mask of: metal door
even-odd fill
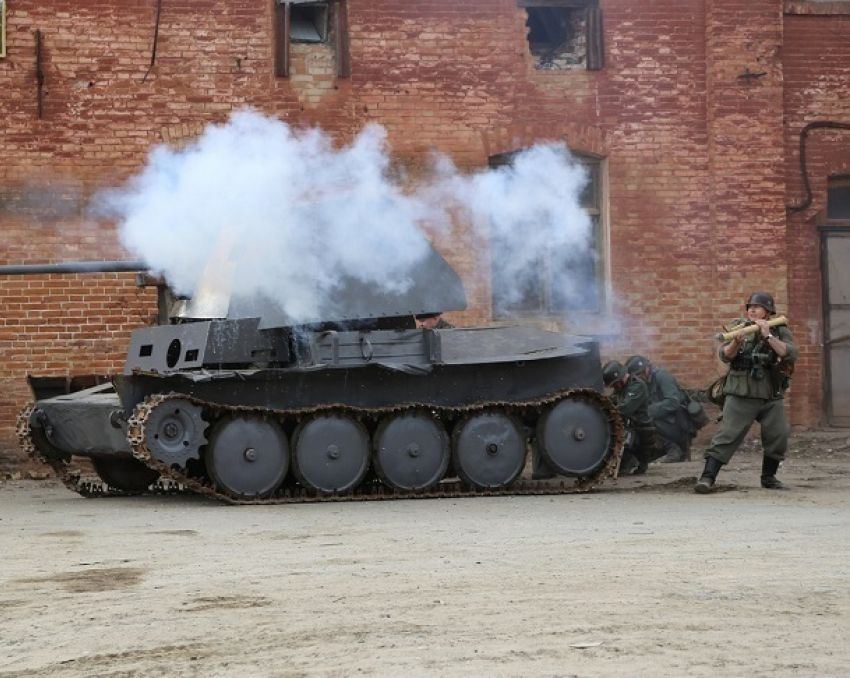
[[[825,402],[828,425],[840,427],[850,427],[850,227],[821,227],[821,245],[824,312],[825,392]]]

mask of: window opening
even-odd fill
[[[326,42],[328,35],[328,6],[324,3],[312,3],[308,4],[293,4],[291,10],[291,18],[290,41],[295,42]]]
[[[527,38],[535,69],[544,70],[559,70],[583,68],[598,70],[603,66],[601,13],[596,0],[517,0],[518,6],[526,8],[527,17],[526,24],[528,29]]]
[[[850,176],[832,178],[828,180],[827,197],[827,219],[832,220],[850,220]]]
[[[550,247],[539,255],[536,262],[520,277],[504,273],[513,269],[511,263],[515,255],[511,243],[495,234],[491,240],[491,281],[493,317],[499,319],[563,317],[569,311],[597,312],[602,306],[602,221],[599,159],[589,156],[573,155],[573,160],[582,164],[588,172],[588,181],[579,197],[579,203],[591,219],[592,231],[587,249],[564,245]],[[512,164],[516,151],[491,157],[488,165],[493,168]],[[533,229],[542,227],[530,221],[523,228]]]
[[[312,44],[323,49],[333,49],[337,76],[343,78],[350,76],[350,68],[346,5],[346,0],[336,0],[321,2],[302,0],[276,0],[275,13],[275,72],[278,77],[289,77],[291,64],[290,43]]]

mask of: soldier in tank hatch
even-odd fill
[[[427,329],[450,329],[456,327],[444,320],[440,311],[435,313],[429,313],[419,314],[415,316],[417,327]]]
[[[622,363],[612,359],[603,366],[603,381],[605,386],[614,390],[613,398],[619,412],[633,427],[636,439],[631,445],[628,440],[621,463],[621,475],[641,475],[646,473],[650,461],[660,455],[656,429],[648,413],[649,401],[649,393],[646,383],[640,379],[631,375]]]
[[[776,314],[773,296],[764,292],[754,292],[746,303],[747,318],[733,321],[736,329],[729,340],[722,344],[718,352],[720,359],[731,366],[722,389],[725,396],[720,430],[716,433],[705,453],[705,467],[695,487],[696,493],[705,494],[713,491],[716,478],[723,465],[727,464],[756,420],[761,426],[761,438],[764,454],[761,475],[761,486],[768,489],[779,489],[783,485],[775,476],[786,453],[790,428],[784,409],[784,395],[789,385],[791,369],[798,356],[798,349],[786,324],[770,326],[770,317]]]

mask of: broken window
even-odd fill
[[[292,43],[316,44],[325,48],[329,46],[334,50],[337,77],[349,77],[350,71],[346,4],[346,0],[330,0],[322,2],[311,0],[276,0],[275,13],[275,72],[278,77],[289,77],[291,64],[290,47]]]
[[[500,320],[522,318],[563,318],[567,312],[578,311],[593,312],[601,309],[603,284],[602,255],[602,221],[600,175],[600,162],[597,158],[573,154],[572,160],[581,164],[587,172],[587,181],[579,197],[579,203],[590,219],[591,228],[579,245],[574,238],[559,237],[556,233],[543,233],[540,229],[559,228],[571,228],[572,224],[541,224],[531,219],[515,228],[522,231],[519,237],[522,243],[537,242],[536,251],[522,256],[526,263],[518,270],[518,242],[516,233],[501,233],[491,228],[491,277],[493,317]],[[506,153],[490,158],[489,165],[494,168],[512,164],[516,153]]]
[[[558,70],[584,68],[597,71],[603,67],[601,12],[597,0],[517,0],[518,6],[526,8],[527,39],[535,68],[541,70]]]
[[[850,220],[850,177],[829,178],[827,193],[827,219],[832,220]]]

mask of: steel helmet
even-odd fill
[[[633,355],[626,361],[625,367],[630,374],[635,374],[642,373],[644,369],[651,366],[650,361],[644,357],[639,355]]]
[[[747,309],[748,308],[753,305],[764,307],[771,315],[776,313],[773,296],[764,292],[755,292],[750,297],[746,304]]]
[[[602,372],[605,386],[610,386],[621,379],[627,371],[622,364],[614,359],[604,364]]]

